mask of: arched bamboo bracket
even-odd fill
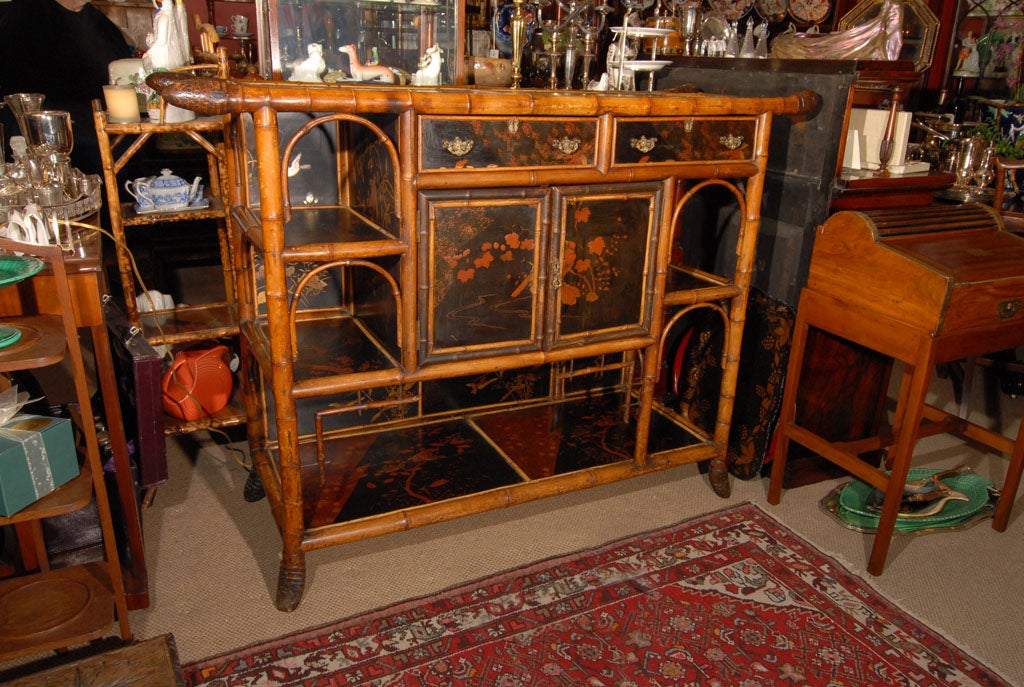
[[[292,153],[296,145],[306,134],[324,124],[339,121],[348,121],[365,127],[373,132],[377,137],[378,141],[385,145],[392,164],[394,189],[401,188],[400,177],[400,162],[397,149],[391,139],[382,129],[372,122],[364,118],[344,113],[334,113],[318,117],[308,122],[296,131],[288,141],[282,154],[281,167],[281,178],[284,222],[291,220],[291,202],[289,188],[288,166],[292,158]],[[396,201],[397,206],[396,213],[400,225],[402,216],[401,197],[400,193]]]
[[[379,265],[368,260],[356,259],[343,259],[321,264],[307,272],[297,284],[289,306],[289,325],[292,359],[297,361],[298,355],[296,328],[296,313],[302,292],[311,279],[321,272],[338,267],[363,267],[373,270],[383,277],[391,286],[396,309],[397,344],[400,350],[402,339],[402,313],[401,290],[392,275]]]

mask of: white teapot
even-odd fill
[[[161,211],[171,211],[184,209],[200,200],[202,192],[201,177],[197,176],[191,184],[180,177],[173,175],[172,170],[164,168],[158,177],[142,177],[125,182],[125,187],[129,194],[136,199],[140,208]]]

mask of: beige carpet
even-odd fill
[[[296,611],[282,614],[273,605],[279,555],[279,538],[266,501],[246,504],[240,495],[247,474],[215,436],[202,434],[169,443],[171,477],[143,516],[152,594],[151,608],[131,613],[133,628],[138,639],[173,632],[183,663],[355,614],[543,558],[592,546],[632,533],[657,528],[741,501],[751,501],[862,576],[871,538],[842,527],[819,508],[819,500],[840,480],[787,491],[779,507],[766,504],[766,480],[734,481],[733,496],[726,501],[715,496],[694,465],[622,483],[551,498],[508,509],[314,552],[308,555],[308,581],[304,600]],[[868,580],[887,596],[1012,681],[1024,686],[1024,497],[1020,497],[1007,533],[995,533],[987,521],[965,531],[895,537],[884,576]],[[1006,461],[939,437],[920,443],[915,467],[942,467],[967,464],[1001,484]],[[1024,400],[1001,397],[1004,417],[1019,418],[1024,409]]]

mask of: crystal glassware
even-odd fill
[[[968,138],[962,142],[958,151],[954,159],[954,172],[956,175],[955,187],[963,189],[969,185],[974,176],[979,154],[980,147],[977,141],[973,138]]]
[[[994,161],[997,154],[994,147],[988,146],[982,152],[976,166],[973,177],[975,184],[980,188],[985,188],[992,181],[994,174]]]
[[[45,98],[44,94],[32,93],[14,93],[4,96],[4,102],[11,110],[21,130],[21,134],[28,139],[28,134],[26,128],[25,115],[30,112],[40,111]]]

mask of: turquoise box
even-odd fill
[[[0,516],[11,516],[75,477],[80,473],[71,424],[67,419],[22,414],[0,427]]]

